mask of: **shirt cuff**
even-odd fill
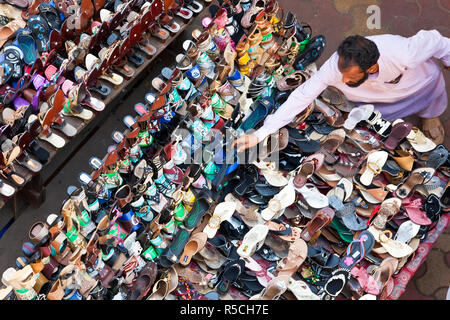
[[[270,130],[269,130],[263,126],[262,127],[254,132],[254,134],[258,139],[259,142],[262,142],[265,138],[271,134]]]

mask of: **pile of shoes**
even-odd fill
[[[232,147],[235,138],[262,125],[265,117],[276,110],[293,90],[316,72],[315,62],[326,46],[323,35],[312,37],[312,29],[289,11],[285,15],[276,0],[225,0],[210,6],[210,16],[202,20],[203,29],[192,31],[192,39],[183,42],[184,52],[175,57],[174,66],[162,68],[161,74],[152,80],[152,89],[134,108],[136,114],[124,117],[125,131],[113,131],[114,144],[103,159],[92,157],[89,162],[93,172],[79,174],[80,187],[71,186],[58,214],[52,214],[30,227],[29,240],[22,245],[23,255],[16,259],[16,266],[3,271],[0,297],[4,299],[95,300],[155,300],[168,299],[201,300],[244,299],[259,300],[294,299],[303,300],[338,299],[386,299],[392,291],[394,273],[404,266],[450,204],[448,178],[450,165],[447,148],[435,145],[411,124],[400,120],[389,123],[370,105],[355,107],[335,88],[328,88],[295,121],[261,143],[257,157],[249,162]]]
[[[132,78],[136,73],[136,69],[158,52],[150,38],[163,42],[180,31],[180,24],[175,21],[175,15],[186,23],[203,10],[203,5],[196,1],[157,0],[149,2],[143,0],[123,1],[100,1],[84,0],[79,3],[48,0],[34,0],[29,6],[27,1],[15,0],[0,4],[0,97],[1,117],[0,121],[2,158],[0,166],[3,177],[0,181],[0,195],[10,197],[28,181],[13,165],[17,163],[33,173],[39,172],[50,157],[49,149],[42,146],[42,140],[49,144],[51,148],[61,149],[79,130],[82,123],[90,120],[105,108],[105,99],[126,79]]]

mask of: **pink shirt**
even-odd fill
[[[447,99],[442,99],[443,91],[445,94],[445,84],[440,67],[432,58],[441,59],[445,66],[450,66],[450,38],[443,37],[437,30],[426,31],[422,30],[410,38],[389,34],[366,37],[375,42],[380,52],[379,65],[379,73],[370,75],[363,84],[356,88],[349,87],[342,80],[342,75],[338,68],[338,55],[336,51],[312,77],[292,92],[288,99],[274,114],[267,116],[263,126],[255,132],[260,141],[271,134],[293,121],[293,119],[309,105],[329,86],[333,86],[342,91],[348,100],[357,102],[374,104],[379,103],[384,106],[388,105],[391,111],[399,118],[405,115],[407,107],[409,114],[417,113],[431,105],[420,106],[416,103],[400,104],[396,106],[395,102],[404,101],[424,91],[425,88],[430,87],[431,96],[427,94],[423,95],[428,104],[433,104],[432,101],[439,101],[439,105],[431,107],[439,109],[435,112],[441,114],[446,107]],[[389,83],[401,75],[403,75],[399,82],[395,84]],[[380,106],[380,110],[384,117],[384,113]]]

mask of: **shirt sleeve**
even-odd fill
[[[415,35],[409,38],[405,38],[404,50],[402,50],[402,55],[405,55],[406,60],[405,63],[409,68],[413,68],[426,61],[432,58],[435,58],[441,60],[445,66],[450,66],[450,38],[444,37],[436,30],[421,30]]]
[[[279,107],[276,112],[266,117],[263,126],[254,132],[259,141],[263,141],[264,138],[276,132],[281,128],[293,121],[296,116],[304,110],[331,84],[334,74],[336,73],[333,67],[333,63],[335,64],[337,70],[337,52],[330,59],[326,61],[320,69],[310,78],[292,92],[284,104]]]

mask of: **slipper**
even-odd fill
[[[376,296],[379,295],[381,291],[377,282],[372,276],[373,275],[368,274],[368,270],[367,269],[363,267],[359,267],[355,266],[356,267],[352,268],[351,273],[352,277],[356,279],[358,283],[359,287],[360,288],[352,288],[352,291],[360,292],[362,291]],[[352,279],[351,278],[349,284],[351,284]]]
[[[169,270],[163,273],[158,281],[153,285],[152,292],[147,298],[147,300],[161,300],[165,299],[168,295],[176,289],[178,285],[178,275],[176,270],[174,267],[170,267]]]
[[[259,176],[258,170],[253,166],[244,166],[238,173],[239,178],[240,182],[239,183],[235,188],[234,192],[239,196],[242,196],[258,182]]]
[[[333,271],[330,278],[328,279],[323,288],[325,294],[322,298],[322,300],[332,300],[340,294],[349,280],[351,276],[350,269],[340,268]]]
[[[223,272],[221,276],[221,279],[217,285],[216,288],[217,291],[222,294],[226,294],[230,290],[231,286],[245,270],[245,261],[242,259],[237,259],[239,260],[230,261],[225,264]]]
[[[309,136],[305,134],[302,134],[296,129],[288,126],[289,142],[295,145],[302,151],[306,153],[313,153],[317,152],[320,148],[320,146],[321,142],[314,140]]]
[[[179,262],[180,264],[184,266],[188,266],[190,264],[192,257],[204,247],[207,241],[207,234],[203,232],[198,232],[191,236],[189,240],[186,244],[184,248],[184,250],[180,257]]]
[[[287,282],[289,278],[286,276],[277,276],[277,277],[271,280],[267,285],[260,293],[249,298],[249,300],[279,300],[282,295],[287,289]]]
[[[400,242],[407,244],[418,234],[420,227],[420,225],[413,223],[415,222],[409,221],[405,221],[407,222],[402,223],[396,233],[393,239]]]
[[[356,108],[351,109],[349,113],[347,118],[344,123],[344,128],[348,130],[353,130],[359,122],[368,120],[368,119],[372,114],[374,109],[374,105],[370,104],[365,104],[367,105],[362,105]]]
[[[291,227],[288,223],[283,223],[281,220],[277,219],[273,219],[271,220],[266,222],[265,225],[269,226],[269,231],[271,234],[276,236],[283,240],[291,242],[293,242],[300,237],[301,230],[300,229],[295,227]]]
[[[408,134],[406,138],[411,145],[417,152],[422,153],[428,152],[434,149],[435,149],[436,145],[435,143],[424,135],[422,131],[421,131],[416,127],[412,127],[412,131]]]
[[[287,186],[288,182],[287,178],[283,176],[283,174],[279,171],[275,169],[275,164],[276,163],[272,162],[267,163],[263,161],[259,162],[254,161],[253,165],[260,169],[260,175],[261,173],[269,184],[275,187],[282,187]]]
[[[170,246],[169,246],[162,251],[159,262],[164,267],[168,268],[175,264],[179,262],[179,258],[183,252],[184,249],[189,239],[189,232],[183,229],[179,229],[174,238],[171,242]]]
[[[356,210],[355,206],[353,202],[345,203],[345,204],[337,197],[333,195],[329,199],[329,203],[332,208],[336,211],[336,216],[341,219],[345,226],[350,230],[354,231],[358,231],[367,229],[367,225],[368,219],[363,219],[356,215]]]
[[[442,211],[445,211],[441,208],[445,208],[444,204],[440,201],[438,197],[434,195],[429,195],[426,200],[423,207],[426,212],[427,217],[433,222],[434,222],[438,221],[441,215]]]
[[[252,271],[256,276],[257,280],[262,286],[267,287],[268,283],[275,277],[272,273],[268,272],[267,269],[260,265],[257,261],[250,257],[244,259],[245,261],[245,267]]]
[[[324,207],[316,212],[312,219],[307,223],[300,235],[302,239],[306,241],[310,241],[320,230],[330,224],[333,219],[335,214],[334,210],[328,207]]]
[[[251,228],[245,235],[240,246],[238,247],[237,252],[242,258],[246,258],[252,256],[257,250],[261,248],[263,244],[269,230],[268,226],[259,224]]]
[[[35,62],[39,55],[38,52],[36,43],[31,31],[31,30],[24,28],[23,29],[19,29],[16,34],[16,38],[19,45],[19,46],[23,52],[23,57],[25,64],[30,65],[31,65]]]
[[[334,188],[330,189],[326,196],[329,198],[334,195],[335,196],[339,198],[342,202],[346,202],[350,197],[352,195],[353,189],[353,182],[350,180],[346,178],[342,178]]]
[[[321,193],[319,191],[314,184],[310,183],[306,183],[303,187],[295,190],[301,194],[309,206],[316,209],[320,209],[328,206],[329,202],[327,197]]]
[[[290,278],[288,284],[288,290],[290,290],[298,300],[320,300],[320,297],[312,292],[308,285],[303,281],[301,280],[295,280],[292,278]]]
[[[304,186],[309,178],[315,173],[315,171],[321,168],[323,164],[325,157],[322,153],[317,153],[307,157],[302,163],[293,181],[294,188],[300,188]]]
[[[288,184],[276,195],[269,201],[267,208],[263,209],[261,213],[262,218],[267,221],[273,218],[277,218],[283,213],[284,209],[294,203],[296,197],[296,193],[292,184]]]
[[[339,266],[344,269],[350,270],[358,264],[365,256],[371,252],[375,244],[375,238],[372,233],[367,230],[363,230],[358,236],[357,239],[353,240],[348,246],[345,255],[342,256],[340,261]]]
[[[241,129],[245,132],[256,127],[261,121],[265,119],[272,109],[274,105],[274,101],[273,98],[262,98],[255,102],[253,106],[253,110],[250,115],[246,118],[240,126],[239,129]]]
[[[378,229],[381,230],[385,229],[386,225],[386,222],[392,219],[399,211],[402,205],[402,203],[400,199],[396,198],[390,198],[388,199],[387,199],[382,202],[378,212],[374,211],[373,215],[374,214],[376,213],[376,217],[373,219],[371,224]]]
[[[261,180],[255,184],[254,187],[254,191],[255,191],[260,195],[267,198],[271,198],[273,197],[280,192],[280,188],[272,186],[266,181],[261,181]]]
[[[16,189],[10,185],[6,183],[1,179],[0,180],[0,192],[3,196],[7,197],[11,197],[16,191]]]
[[[373,204],[376,204],[382,202],[390,192],[394,192],[397,188],[397,186],[392,184],[386,184],[381,176],[374,179],[370,185],[368,186],[363,185],[360,180],[361,174],[356,174],[353,178],[353,182],[356,190],[363,196],[365,200]]]
[[[429,225],[433,222],[432,221],[427,215],[426,210],[423,210],[424,206],[424,202],[422,198],[410,199],[412,198],[407,198],[402,200],[402,205],[406,212],[410,220],[414,223],[418,225]]]
[[[246,225],[250,227],[250,228],[255,226],[258,224],[264,224],[265,222],[262,218],[260,214],[257,213],[258,207],[258,206],[253,205],[249,207],[243,205],[232,193],[228,193],[225,197],[224,200],[227,202],[235,202],[236,206],[236,210],[239,214]]]
[[[402,199],[408,197],[417,185],[420,185],[430,181],[434,174],[436,170],[433,168],[419,168],[412,171],[409,176],[407,180],[402,184],[398,186],[397,190],[395,192],[398,197]]]
[[[277,272],[278,270],[277,277],[283,276],[287,276],[291,277],[295,273],[296,273],[298,269],[303,263],[307,257],[308,248],[307,244],[303,239],[299,238],[292,243],[289,247],[288,255],[280,261],[277,267]]]
[[[330,251],[323,247],[317,247],[308,246],[308,257],[312,262],[317,264],[321,266],[322,268],[331,269],[335,268],[339,263],[340,259],[340,256]]]
[[[210,245],[205,245],[205,247],[199,251],[198,255],[194,256],[194,260],[199,254],[203,259],[203,263],[208,267],[214,270],[216,270],[220,268],[227,260],[227,258],[225,257]]]
[[[36,15],[29,18],[27,22],[27,26],[31,31],[36,41],[37,49],[39,53],[43,53],[47,49],[49,40],[49,35],[50,31],[49,26],[46,20],[40,15]]]
[[[393,150],[397,148],[401,141],[409,135],[412,129],[413,125],[410,123],[399,119],[395,121],[391,124],[393,125],[389,134],[388,139],[384,140],[384,144],[385,148],[389,150]]]
[[[360,181],[363,185],[368,186],[372,183],[373,178],[381,173],[382,169],[386,162],[388,157],[388,153],[384,151],[373,151],[368,154],[366,165],[364,170],[360,177]]]
[[[336,163],[336,158],[335,154],[338,148],[345,140],[346,134],[344,129],[338,129],[331,132],[324,140],[320,142],[320,148],[317,152],[325,154],[325,162],[330,165]]]
[[[0,48],[2,48],[4,44],[15,36],[18,29],[25,28],[26,24],[21,20],[13,20],[8,23],[0,28]]]
[[[411,256],[415,255],[414,254],[417,250],[421,242],[422,241],[418,238],[413,238],[408,244],[412,249],[413,253],[411,254],[413,255],[406,256],[400,259],[398,265],[397,270],[401,270],[403,267],[408,261],[410,257]]]
[[[399,261],[396,259],[392,257],[388,257],[384,259],[383,260],[379,266],[376,266],[372,269],[370,271],[371,276],[372,276],[378,285],[380,292],[385,287],[390,280],[392,276],[397,269]]]
[[[230,202],[221,202],[215,207],[213,215],[209,218],[209,222],[203,230],[209,239],[214,238],[217,231],[220,227],[221,222],[226,221],[233,215],[236,210],[237,205],[236,202]]]
[[[328,86],[320,95],[321,99],[337,108],[341,111],[349,113],[350,112],[355,109],[355,104],[347,100],[344,94],[338,89],[334,87],[330,86]]]
[[[278,256],[271,248],[264,244],[260,249],[256,251],[257,254],[267,261],[272,262],[276,262],[282,259]]]
[[[387,251],[390,255],[396,258],[401,258],[410,255],[413,251],[411,247],[405,243],[398,241],[392,239],[392,232],[388,230],[381,231],[372,226],[367,229],[372,234],[376,241],[380,243]]]
[[[445,146],[441,144],[436,147],[430,154],[427,159],[425,163],[425,167],[428,167],[433,168],[437,170],[437,169],[445,164],[448,158],[449,152]]]

